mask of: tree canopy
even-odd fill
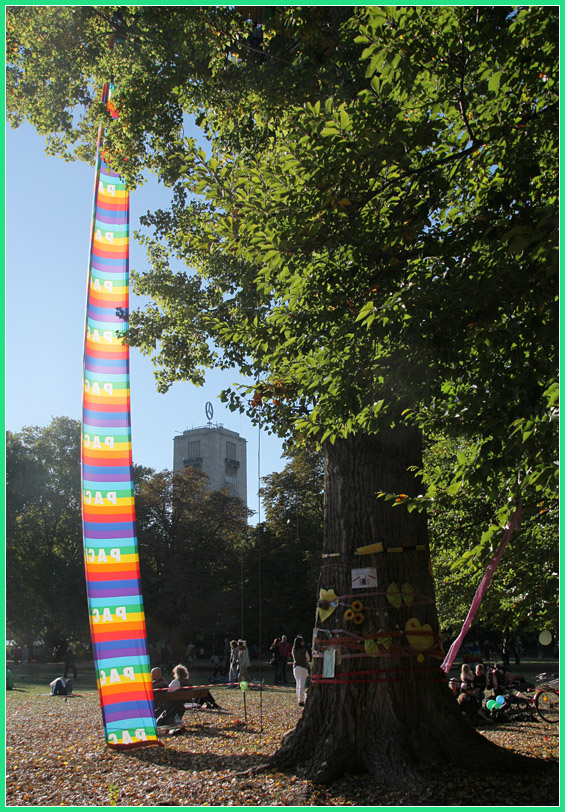
[[[74,143],[79,157],[91,150],[95,123],[105,116],[95,94],[110,74],[116,77],[119,118],[107,128],[108,154],[133,184],[149,168],[175,189],[172,210],[148,216],[151,271],[137,275],[137,289],[154,302],[132,318],[131,340],[155,356],[161,389],[180,379],[200,380],[208,364],[237,365],[256,380],[253,392],[229,393],[230,401],[285,435],[291,430],[329,440],[361,430],[371,432],[400,419],[475,439],[478,450],[470,470],[461,457],[453,485],[492,482],[492,492],[518,494],[528,487],[555,489],[557,290],[557,13],[553,7],[388,7],[266,7],[260,34],[237,8],[11,7],[8,11],[8,118],[15,126],[26,116],[49,139],[50,149],[67,154]],[[210,145],[207,152],[182,134],[185,114],[196,114]],[[171,256],[196,272],[170,268]],[[210,336],[222,350],[210,352]]]

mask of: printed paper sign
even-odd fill
[[[376,587],[377,583],[376,568],[359,568],[351,570],[352,580],[352,588],[355,589],[371,587]]]
[[[335,663],[336,653],[335,649],[325,649],[323,656],[323,670],[322,674],[323,678],[335,678]]]

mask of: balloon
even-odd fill
[[[488,710],[492,710],[496,705],[497,704],[495,700],[494,699],[490,699],[486,702],[486,706]]]
[[[500,705],[502,705],[505,703],[505,699],[504,696],[500,695],[499,695],[497,696],[496,697],[496,703]]]
[[[240,684],[240,690],[243,691],[243,692],[248,690],[248,683],[245,681],[241,681]]]
[[[543,630],[539,635],[538,639],[541,645],[545,646],[550,644],[552,640],[552,633],[548,630]]]

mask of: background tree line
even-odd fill
[[[312,448],[288,446],[286,468],[264,478],[262,490],[265,517],[257,526],[248,525],[243,504],[226,492],[209,492],[205,475],[191,467],[180,474],[134,465],[136,512],[143,596],[150,640],[169,639],[181,652],[190,640],[201,640],[208,651],[221,649],[224,636],[246,636],[250,642],[266,645],[280,633],[309,635],[314,624],[313,607],[322,546],[323,512],[323,455]],[[43,641],[50,649],[61,635],[87,642],[89,635],[82,547],[80,496],[80,422],[59,416],[46,427],[25,427],[19,432],[7,432],[6,549],[7,635],[23,642]],[[457,450],[452,441],[442,437],[427,443],[424,459],[426,476],[436,482],[437,505],[430,511],[431,544],[442,629],[455,632],[460,628],[494,545],[476,549],[493,516],[487,500],[459,497],[455,506],[447,493],[450,473]],[[478,619],[479,629],[499,631],[508,625],[527,633],[558,626],[558,535],[555,508],[540,501],[537,516],[514,538],[484,599]]]

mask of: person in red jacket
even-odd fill
[[[286,665],[288,658],[291,654],[292,648],[288,640],[286,635],[282,635],[281,640],[279,644],[279,654],[281,662],[280,664],[281,672],[282,683],[285,684],[288,682],[286,676]]]

